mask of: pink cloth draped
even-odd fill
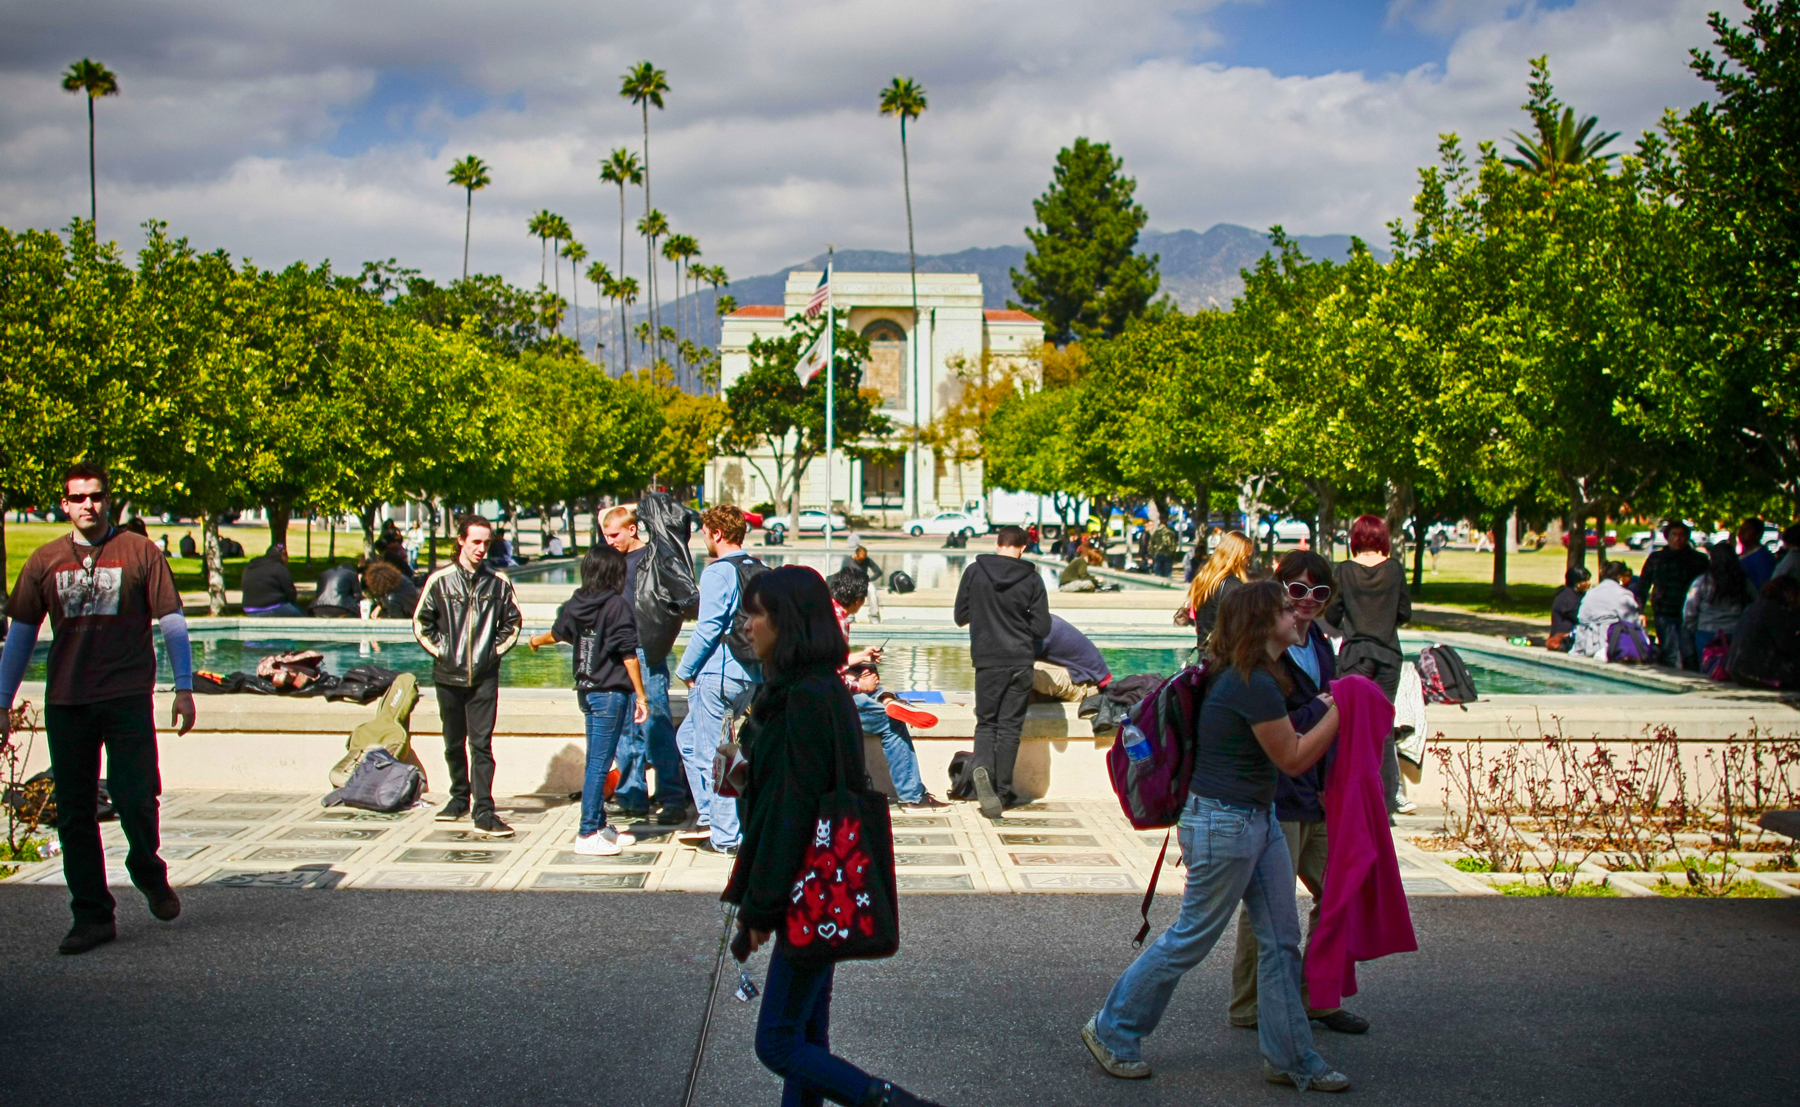
[[[1319,921],[1309,937],[1305,966],[1309,1005],[1316,1009],[1336,1008],[1344,996],[1356,994],[1355,962],[1418,949],[1392,840],[1380,773],[1382,746],[1393,725],[1394,709],[1374,682],[1357,674],[1334,680],[1329,689],[1340,715],[1334,758],[1323,793],[1328,847],[1326,871]]]

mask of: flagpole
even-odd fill
[[[824,548],[827,556],[825,575],[829,576],[831,571],[829,556],[832,544],[832,488],[835,410],[834,395],[835,341],[835,311],[831,281],[835,247],[828,243],[828,260],[826,272],[826,322],[827,334],[826,355],[827,359],[826,372],[827,378],[825,408],[825,499]]]

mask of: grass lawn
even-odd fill
[[[1421,602],[1455,606],[1479,613],[1502,614],[1548,621],[1551,601],[1556,590],[1561,586],[1566,565],[1566,552],[1560,545],[1536,551],[1523,551],[1508,556],[1508,600],[1496,601],[1491,594],[1493,556],[1487,553],[1476,554],[1471,550],[1447,549],[1439,556],[1437,573],[1432,572],[1430,555],[1426,555]],[[1626,561],[1636,573],[1648,554],[1619,546],[1608,552],[1611,559]],[[1586,563],[1590,573],[1596,571],[1598,551],[1590,551]],[[1412,568],[1409,560],[1407,567],[1409,582]]]
[[[7,559],[6,576],[9,592],[32,552],[42,545],[70,532],[67,523],[9,523],[5,527]],[[307,560],[307,531],[304,522],[289,524],[288,537],[290,570],[297,583],[312,582],[328,565],[326,558],[330,545],[328,532],[317,526],[312,531],[312,560]],[[246,558],[224,560],[227,589],[237,589],[247,560],[265,553],[270,542],[269,529],[263,525],[221,526],[221,535],[230,537],[245,546]],[[176,556],[170,562],[177,586],[183,592],[204,591],[206,587],[202,559],[187,559]],[[152,525],[148,531],[153,541],[166,533],[171,550],[178,550],[181,537],[191,532],[198,543],[203,536],[199,525]],[[363,548],[361,532],[337,532],[335,550],[338,561],[354,561]],[[440,534],[436,543],[440,562],[452,556],[453,540]]]

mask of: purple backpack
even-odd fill
[[[1641,623],[1620,621],[1612,624],[1608,629],[1607,644],[1607,661],[1614,662],[1640,664],[1647,664],[1655,662],[1655,654]]]
[[[1113,789],[1134,829],[1170,828],[1176,824],[1185,805],[1195,760],[1198,721],[1210,676],[1205,659],[1173,676],[1130,709],[1106,758]],[[1154,895],[1168,845],[1167,833],[1140,909],[1144,921],[1133,942],[1140,946],[1148,930],[1148,910]]]

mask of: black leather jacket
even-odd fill
[[[501,656],[515,644],[523,621],[510,579],[495,572],[484,563],[472,574],[455,562],[428,577],[413,617],[413,632],[418,642],[434,657],[432,683],[460,687],[470,687],[497,671]]]

